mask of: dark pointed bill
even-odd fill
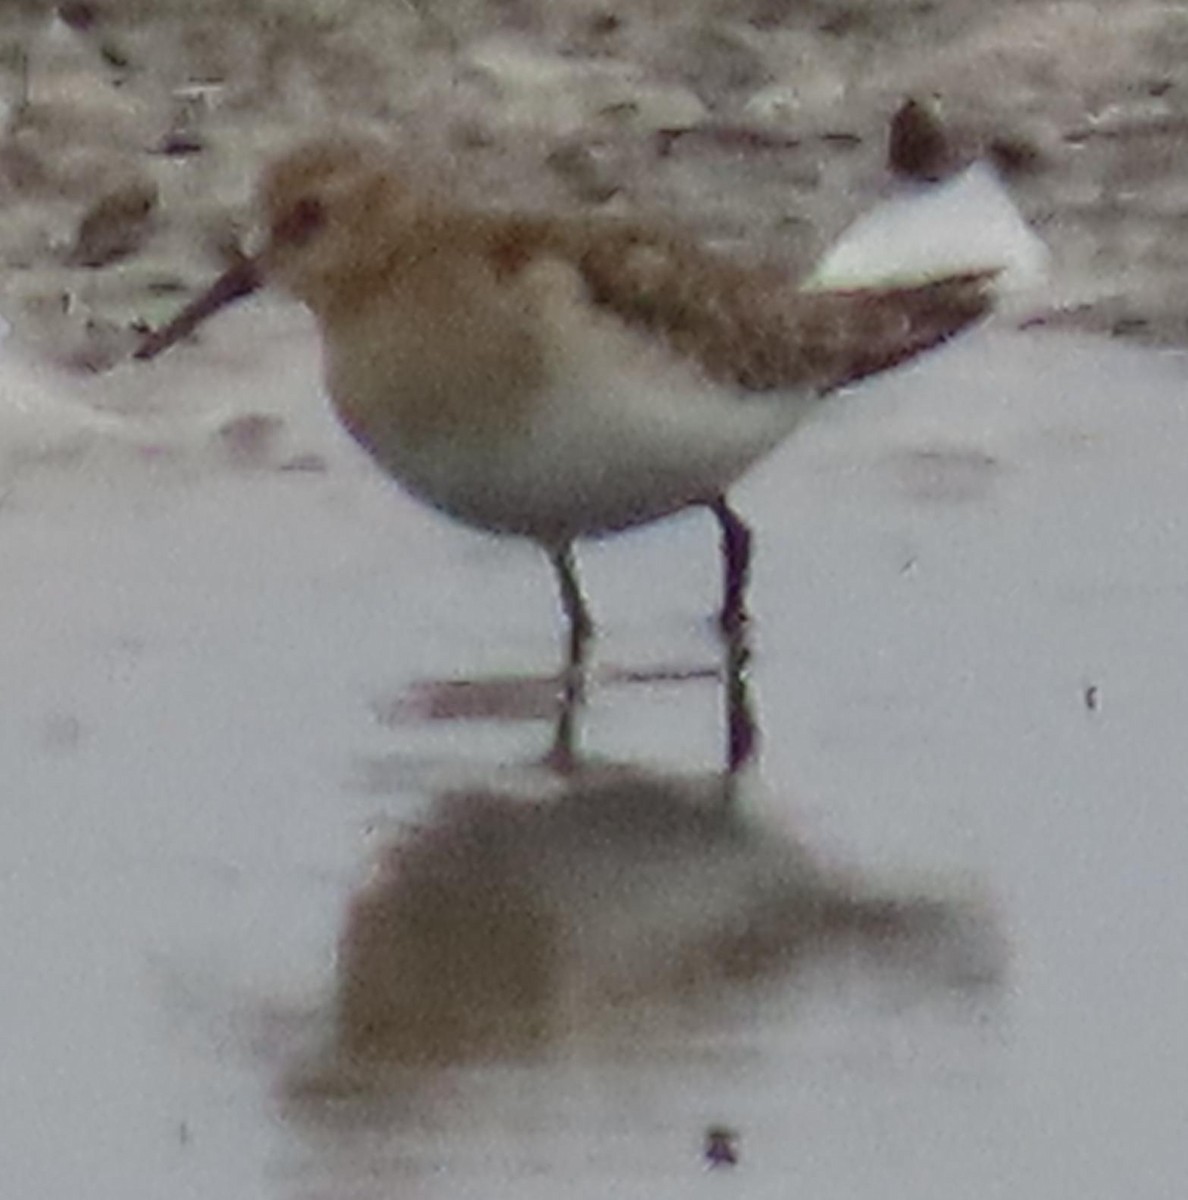
[[[258,290],[264,282],[256,260],[245,255],[237,261],[215,281],[207,291],[195,299],[164,326],[147,334],[133,354],[139,360],[150,360],[189,334],[201,323],[216,312],[237,300]]]

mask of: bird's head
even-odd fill
[[[256,196],[260,225],[257,250],[242,255],[202,294],[165,326],[147,336],[135,354],[140,359],[155,357],[220,309],[267,284],[277,285],[319,312],[345,289],[356,286],[373,273],[388,248],[375,243],[380,230],[399,235],[401,213],[413,210],[413,202],[397,179],[385,169],[388,152],[382,143],[358,138],[325,138],[299,145],[263,170]],[[387,220],[375,220],[382,210]]]

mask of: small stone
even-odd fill
[[[91,317],[65,338],[66,345],[63,351],[54,357],[60,364],[70,370],[86,374],[102,374],[126,360],[140,340],[140,336],[131,326],[100,317]]]
[[[1044,166],[1044,155],[1036,143],[1021,135],[1002,134],[992,138],[987,145],[987,152],[997,168],[1006,176],[1013,177],[1034,174]]]
[[[261,413],[248,413],[227,420],[216,430],[216,436],[223,450],[233,464],[243,467],[257,467],[268,464],[284,426],[280,418],[273,415]]]
[[[601,10],[590,15],[587,28],[590,34],[596,37],[605,38],[618,33],[623,27],[624,22],[620,14],[607,10]]]
[[[100,44],[99,51],[101,57],[107,65],[118,71],[127,71],[131,65],[131,59],[123,48],[113,41],[105,41]]]
[[[935,106],[910,97],[900,107],[891,119],[889,130],[887,157],[889,168],[898,175],[917,180],[936,181],[946,177],[953,172],[955,156],[951,142]]]
[[[71,0],[71,2],[62,3],[57,6],[57,16],[70,28],[80,32],[86,32],[92,29],[99,19],[100,12],[97,6],[84,0]]]
[[[318,474],[327,472],[329,468],[326,459],[321,455],[314,452],[308,452],[295,455],[278,464],[277,470],[281,472]]]
[[[34,148],[15,138],[9,138],[0,147],[0,185],[18,194],[48,190],[51,185],[52,176],[43,157]]]
[[[166,133],[154,149],[154,153],[168,157],[184,157],[193,155],[203,152],[206,148],[206,142],[200,135],[190,130],[173,130]]]
[[[730,26],[724,23],[704,25],[686,34],[663,57],[660,64],[661,73],[679,78],[705,102],[713,106],[723,97],[752,93],[772,82],[762,56],[757,48]]]
[[[150,230],[152,216],[158,201],[157,187],[150,179],[138,178],[108,192],[92,205],[80,223],[73,247],[66,258],[69,265],[98,268],[127,257],[140,249]]]
[[[738,1132],[726,1126],[711,1126],[705,1133],[703,1154],[708,1170],[726,1166],[735,1166],[738,1161]]]
[[[604,161],[600,159],[591,147],[579,141],[570,141],[554,149],[546,158],[546,163],[571,189],[579,199],[589,203],[601,204],[609,200],[621,191],[620,183],[612,178]]]

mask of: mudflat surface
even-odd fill
[[[48,26],[35,6],[5,14],[10,86],[29,88],[5,140],[4,313],[16,330],[0,344],[0,900],[7,940],[0,986],[0,1174],[30,1196],[272,1198],[577,1196],[1166,1197],[1186,1174],[1179,1101],[1187,1087],[1182,706],[1187,582],[1184,356],[1106,336],[1110,330],[1179,342],[1183,13],[1171,5],[1022,4],[652,7],[629,13],[533,6],[106,6],[85,30]],[[466,533],[415,506],[350,446],[324,405],[313,326],[283,301],[255,301],[149,368],[125,362],[135,323],[170,313],[250,224],[244,204],[259,157],[326,120],[359,119],[487,202],[668,211],[739,251],[806,263],[890,185],[882,165],[887,117],[905,93],[935,92],[966,139],[1026,141],[1037,156],[1009,185],[1056,257],[1043,328],[1001,321],[837,402],[750,477],[736,499],[757,532],[753,688],[762,757],[723,808],[721,651],[708,618],[718,589],[714,531],[696,515],[582,551],[586,585],[601,628],[582,738],[588,769],[563,782],[538,765],[550,741],[560,637],[551,580],[535,550]],[[127,178],[152,181],[160,195],[136,248],[99,268],[68,262],[87,209]],[[728,1128],[739,1162],[706,1171],[706,1134]]]
[[[533,765],[547,746],[558,632],[548,572],[532,551],[462,533],[400,497],[334,430],[316,388],[308,326],[294,313],[246,310],[152,373],[174,405],[152,430],[79,433],[10,467],[4,501],[3,883],[10,966],[2,978],[4,1172],[32,1193],[106,1196],[673,1195],[707,1192],[941,1196],[1169,1194],[1185,1168],[1174,1100],[1186,1085],[1182,792],[1183,429],[1183,360],[1066,334],[985,331],[841,403],[759,471],[737,498],[757,530],[755,698],[765,740],[760,764],[728,815],[713,807],[722,740],[717,643],[705,618],[717,589],[712,531],[695,516],[584,553],[588,590],[603,628],[583,742],[595,766],[567,791]],[[400,1015],[397,1025],[342,1057],[344,998]],[[227,413],[283,413],[275,441],[228,455]],[[737,1131],[740,1163],[704,1173],[702,1138],[715,1122]]]
[[[1137,0],[973,3],[884,0],[798,4],[751,0],[625,6],[584,0],[392,4],[371,0],[172,3],[108,0],[60,6],[21,4],[0,13],[0,100],[7,115],[0,147],[0,190],[6,211],[0,258],[6,269],[0,311],[54,358],[86,371],[109,369],[136,341],[128,325],[159,322],[250,234],[249,187],[263,159],[307,135],[347,127],[365,127],[398,145],[411,169],[478,203],[673,217],[745,256],[766,256],[805,270],[849,221],[887,190],[888,120],[908,95],[934,105],[950,136],[950,161],[981,152],[1000,164],[1025,215],[1054,250],[1056,271],[1041,311],[1050,322],[1166,344],[1184,343],[1186,187],[1183,147],[1188,118],[1188,19],[1181,5]]]

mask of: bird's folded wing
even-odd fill
[[[990,285],[995,271],[968,272],[914,286],[836,291],[803,291],[782,271],[739,265],[674,235],[625,226],[609,236],[605,227],[587,238],[571,237],[570,250],[594,302],[627,323],[661,337],[671,350],[694,361],[714,380],[754,392],[808,388],[826,392],[902,363],[950,337],[986,313],[993,302]]]

